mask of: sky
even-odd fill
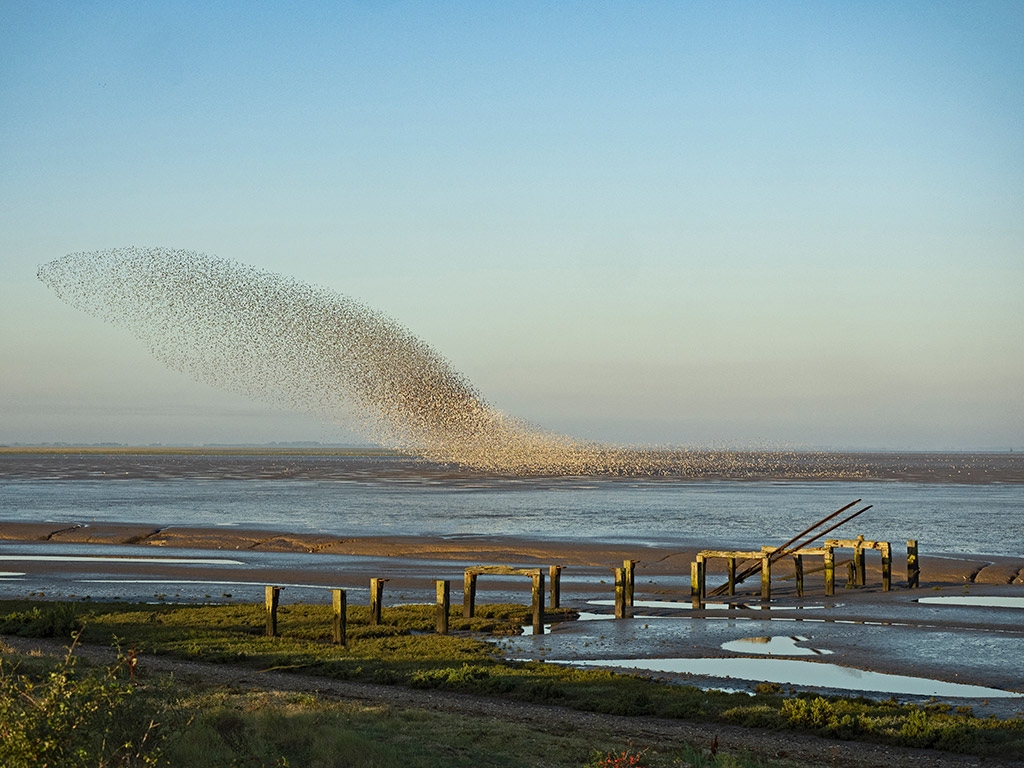
[[[68,307],[35,278],[38,265],[69,253],[132,246],[188,249],[252,265],[343,293],[391,316],[448,358],[494,406],[519,418],[581,438],[632,444],[919,450],[1024,448],[1024,9],[1020,2],[447,2],[0,2],[0,443],[181,444],[359,440],[342,427],[219,391],[162,367],[132,335]]]

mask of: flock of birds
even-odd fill
[[[186,250],[127,248],[71,254],[41,266],[37,276],[66,303],[134,333],[165,365],[211,385],[281,407],[308,411],[352,429],[375,443],[438,462],[491,473],[518,475],[621,475],[690,477],[835,476],[851,473],[838,455],[766,451],[669,450],[611,446],[577,439],[537,427],[493,408],[467,379],[440,354],[393,319],[349,297],[238,263]]]

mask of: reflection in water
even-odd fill
[[[764,636],[743,638],[721,644],[721,649],[732,652],[765,655],[799,656],[826,655],[833,654],[832,650],[803,647],[796,644],[803,642],[808,642],[810,638],[802,636]]]
[[[29,561],[78,563],[83,562],[103,562],[127,564],[136,563],[206,565],[245,565],[242,561],[226,559],[175,558],[171,557],[117,557],[66,555],[6,555],[2,556],[5,561]]]

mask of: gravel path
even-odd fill
[[[412,709],[422,709],[461,714],[478,718],[512,721],[555,733],[566,729],[614,732],[642,746],[683,742],[707,746],[717,737],[720,750],[744,750],[769,758],[782,758],[813,766],[841,766],[845,768],[943,767],[947,768],[1024,766],[1024,762],[972,757],[932,751],[832,740],[804,734],[653,718],[627,717],[585,712],[552,705],[530,704],[467,694],[342,681],[296,673],[255,670],[245,667],[146,655],[139,658],[141,671],[172,675],[214,685],[228,685],[242,689],[311,693],[321,696]],[[67,642],[9,637],[2,640],[21,653],[34,652],[62,656],[67,652]],[[97,646],[79,646],[75,653],[94,662],[108,662],[114,657],[113,649]]]

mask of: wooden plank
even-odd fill
[[[478,575],[484,574],[499,575],[514,575],[531,577],[542,573],[542,568],[519,568],[510,566],[496,565],[491,566],[475,566],[466,569],[466,573],[470,573]]]
[[[347,598],[346,591],[342,589],[334,589],[332,592],[332,631],[334,644],[343,646],[347,645],[347,633],[346,629],[347,619]]]
[[[762,551],[744,551],[722,550],[703,550],[698,553],[698,557],[706,559],[715,558],[724,558],[722,559],[735,558],[761,561]]]
[[[450,591],[450,581],[446,580],[436,580],[436,596],[437,600],[436,619],[436,631],[440,634],[447,634],[449,629]]]

